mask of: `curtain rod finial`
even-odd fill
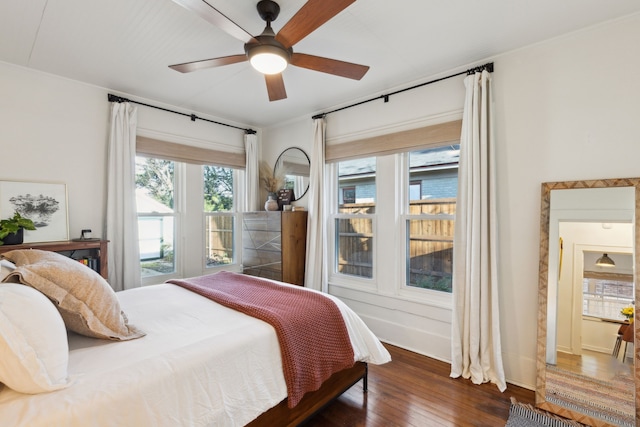
[[[108,102],[115,102],[120,103],[125,102],[129,102],[129,100],[125,98],[111,94],[108,94]]]

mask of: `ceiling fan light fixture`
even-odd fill
[[[604,253],[602,257],[601,257],[597,260],[595,265],[597,266],[604,267],[615,267],[615,262],[609,257],[607,253]]]
[[[251,65],[259,72],[268,75],[281,73],[288,66],[289,56],[286,51],[276,46],[264,44],[265,45],[254,46],[249,52],[249,57]]]

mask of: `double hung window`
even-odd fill
[[[408,210],[405,221],[406,227],[406,275],[405,282],[407,286],[447,292],[451,292],[454,220],[457,196],[459,145],[454,145],[408,152],[408,165],[409,185],[406,191],[408,195]]]
[[[360,159],[342,161],[337,164],[338,180],[338,214],[335,218],[336,266],[337,273],[364,278],[373,278],[373,245],[374,241],[373,224],[373,216],[376,206],[376,157],[369,157]]]
[[[329,183],[332,188],[330,250],[332,265],[329,278],[330,284],[380,292],[401,294],[411,298],[422,294],[426,299],[432,296],[446,304],[452,289],[453,253],[453,236],[457,200],[459,145],[457,141],[460,130],[458,121],[440,125],[357,141],[349,151],[345,145],[327,149]],[[437,140],[428,139],[439,131]]]
[[[168,160],[136,156],[136,203],[138,215],[138,238],[142,278],[174,273],[176,269],[174,253],[175,249],[176,221],[177,213],[174,208],[175,198],[175,162]]]
[[[204,165],[203,170],[205,237],[206,268],[230,264],[234,262],[235,232],[236,216],[234,212],[234,169],[216,166]]]
[[[240,261],[235,250],[240,237],[236,231],[240,209],[236,202],[242,199],[239,189],[245,160],[244,155],[212,150],[138,137],[137,141],[136,174],[136,198],[138,217],[138,233],[141,267],[143,283],[157,283],[159,276],[188,277],[207,273],[208,269],[236,264]]]

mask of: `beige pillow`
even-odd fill
[[[145,333],[128,324],[127,317],[121,310],[115,293],[108,283],[96,272],[77,261],[55,252],[31,249],[27,250],[16,250],[8,252],[3,255],[18,267],[6,277],[4,281],[19,282],[37,289],[53,301],[60,313],[68,329],[80,334],[97,338],[115,340],[127,340],[143,337]]]

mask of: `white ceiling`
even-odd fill
[[[640,0],[400,0],[359,0],[294,46],[295,51],[367,65],[371,67],[362,80],[357,81],[290,66],[283,73],[288,99],[269,103],[263,78],[247,62],[185,74],[168,69],[171,64],[243,53],[243,43],[170,0],[0,0],[0,60],[88,83],[138,97],[257,127],[264,127],[293,118],[316,113],[359,99],[365,99],[408,85],[428,80],[430,76],[482,63],[498,54],[608,20],[640,11]],[[265,26],[254,7],[258,0],[207,0],[252,35],[260,34]],[[278,0],[282,12],[272,26],[276,32],[304,4],[305,0]]]

